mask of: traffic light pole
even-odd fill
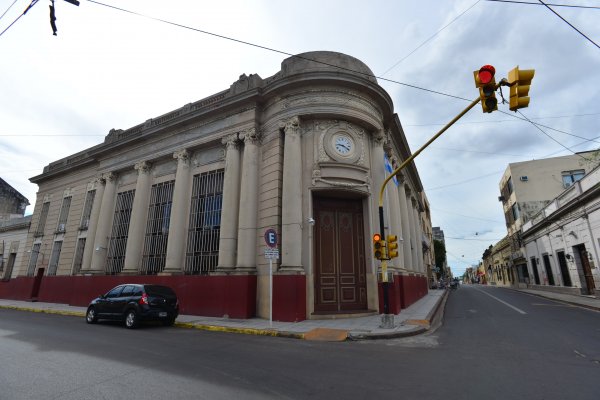
[[[383,238],[385,236],[384,227],[383,196],[385,187],[387,183],[411,162],[426,148],[456,122],[461,118],[472,108],[480,102],[480,97],[479,97],[475,100],[453,119],[426,143],[409,157],[384,180],[379,193],[379,216],[380,232]],[[382,260],[381,266],[382,268],[382,274],[386,274],[382,278],[384,310],[384,315],[382,321],[382,327],[387,328],[393,328],[393,321],[389,316],[389,283],[387,277],[387,260]]]

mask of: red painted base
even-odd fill
[[[101,294],[105,293],[114,286],[124,283],[143,283],[167,285],[174,289],[177,294],[180,305],[180,313],[185,314],[221,317],[227,315],[232,318],[250,318],[256,316],[256,309],[257,279],[255,275],[236,275],[232,276],[44,276],[41,283],[37,300],[43,302],[61,303],[77,306],[87,306],[91,300]],[[19,277],[6,282],[0,282],[0,298],[30,301],[34,278]]]
[[[306,277],[303,275],[273,275],[273,320],[277,321],[292,322],[302,321],[306,319]]]
[[[427,278],[419,276],[398,275],[394,275],[394,281],[388,284],[389,308],[389,314],[399,314],[401,310],[406,308],[413,304],[420,299],[425,296],[428,292]],[[380,281],[379,286],[379,309],[380,313],[384,313],[383,298],[383,285]]]

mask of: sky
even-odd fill
[[[585,6],[589,8],[551,6],[573,28],[541,3],[529,4],[482,0],[381,0],[227,1],[82,0],[78,7],[61,0],[55,0],[57,36],[53,36],[49,20],[49,1],[41,0],[0,36],[0,177],[30,200],[26,214],[32,214],[38,188],[28,179],[43,172],[44,165],[103,142],[110,129],[125,129],[228,88],[242,74],[258,73],[263,79],[276,73],[287,55],[319,50],[337,51],[358,58],[370,67],[392,99],[411,149],[417,150],[477,96],[472,72],[489,63],[495,67],[497,80],[507,76],[513,67],[536,70],[530,91],[531,103],[521,112],[537,126],[500,104],[498,111],[485,115],[477,105],[414,160],[431,207],[432,224],[445,232],[448,263],[456,277],[481,260],[484,249],[507,235],[499,192],[499,181],[509,163],[566,155],[600,147],[600,47],[600,0],[555,0],[551,3]],[[0,32],[4,31],[27,7],[32,0],[0,0]]]

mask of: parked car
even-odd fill
[[[86,322],[92,324],[102,319],[117,320],[124,321],[126,327],[131,329],[137,327],[141,321],[160,321],[167,326],[173,325],[179,313],[179,306],[177,297],[174,291],[167,286],[144,284],[122,284],[91,301],[86,312]]]

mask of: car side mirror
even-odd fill
[[[104,294],[100,294],[98,297],[101,299],[105,299],[106,297],[106,295]]]

